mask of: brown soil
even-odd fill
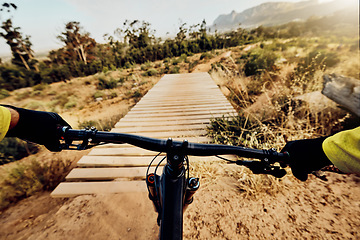
[[[214,165],[214,175],[202,181],[202,185],[196,194],[195,199],[184,215],[184,239],[360,239],[360,233],[360,178],[352,175],[343,175],[327,172],[328,182],[310,175],[308,182],[300,182],[289,174],[279,181],[271,180],[273,185],[265,185],[260,182],[249,188],[242,188],[241,181],[247,181],[247,177],[236,173],[242,167]],[[98,240],[139,239],[156,239],[158,234],[158,228],[156,224],[156,214],[151,202],[145,193],[137,193],[105,195],[87,195],[66,199],[52,199],[48,191],[23,200],[12,206],[0,214],[0,239],[14,240],[29,239],[65,240],[70,239]],[[73,123],[77,123],[79,115],[84,119],[90,119],[98,114],[105,112],[122,111],[122,107],[127,108],[132,102],[122,105],[118,103],[118,98],[97,103],[91,103],[92,108],[80,111],[73,115],[68,111],[63,113],[64,118]],[[209,71],[212,61],[207,64],[198,66],[194,71]],[[45,156],[54,157],[52,153],[41,153]],[[218,56],[218,61],[228,53]],[[81,156],[74,156],[76,162]]]
[[[188,209],[184,216],[184,239],[359,239],[360,215],[360,198],[359,177],[328,173],[328,182],[323,181],[313,176],[305,183],[297,181],[291,176],[287,176],[274,187],[267,192],[252,192],[239,189],[238,185],[234,179],[223,174],[218,177],[216,182],[206,182],[195,196],[195,201]],[[88,195],[67,199],[52,199],[48,193],[42,193],[24,200],[3,212],[0,217],[0,239],[47,239],[51,240],[68,239],[156,239],[158,232],[158,228],[156,224],[156,215],[150,201],[145,193],[102,195]]]

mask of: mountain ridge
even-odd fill
[[[234,10],[229,14],[220,14],[214,21],[210,29],[227,30],[238,28],[240,23],[242,28],[254,28],[261,25],[266,26],[270,26],[282,24],[293,21],[303,21],[313,16],[317,16],[319,17],[328,15],[345,8],[350,5],[341,0],[336,0],[329,2],[325,2],[321,3],[317,0],[306,0],[308,1],[294,2],[296,3],[288,2],[266,2],[238,13]]]

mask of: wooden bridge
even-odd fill
[[[192,73],[190,74],[179,74],[165,75],[132,109],[129,113],[116,124],[112,132],[131,133],[149,137],[165,139],[170,137],[176,140],[186,139],[190,142],[207,143],[211,141],[206,136],[206,128],[211,118],[226,115],[233,115],[237,113],[207,73]],[[61,183],[52,193],[52,197],[70,197],[83,194],[106,193],[135,192],[146,192],[145,178],[147,166],[157,153],[145,150],[126,144],[107,144],[95,148],[87,155],[79,160],[76,168],[71,171],[66,178],[66,182]],[[161,168],[157,171],[161,173]]]

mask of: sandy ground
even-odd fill
[[[194,203],[190,205],[184,216],[184,239],[360,239],[360,178],[352,175],[343,175],[332,173],[327,173],[329,181],[323,181],[313,176],[306,182],[300,182],[289,174],[280,181],[274,181],[269,185],[258,182],[251,188],[244,188],[242,183],[248,179],[237,173],[240,167],[236,166],[226,167],[214,165],[212,170],[214,174],[213,178],[208,178],[201,182],[202,186],[195,196]],[[38,240],[44,239],[51,240],[74,239],[85,240],[152,239],[156,239],[158,235],[158,228],[156,222],[156,213],[146,193],[138,193],[103,195],[87,195],[66,199],[52,199],[49,192],[45,192],[23,200],[17,204],[0,213],[0,239],[15,240],[33,239]],[[119,107],[118,103],[110,101],[101,103],[96,103],[90,112],[79,112],[78,115],[89,114],[90,117],[104,111],[126,111],[129,103]],[[78,116],[65,113],[64,117],[75,124],[78,120]],[[198,65],[194,72],[201,71],[207,71],[212,64]],[[214,62],[230,54],[225,53],[217,57]],[[117,106],[116,109],[109,106]]]
[[[196,193],[194,203],[190,205],[184,216],[184,239],[360,239],[360,198],[359,177],[331,173],[327,174],[329,181],[325,182],[313,176],[305,183],[296,180],[289,174],[269,191],[253,192],[245,191],[241,192],[235,178],[228,176],[224,173],[213,182],[209,181]],[[50,240],[71,239],[157,239],[158,229],[156,222],[156,214],[150,201],[145,193],[102,195],[86,195],[68,199],[52,199],[47,192],[23,200],[0,215],[0,239],[46,239]]]

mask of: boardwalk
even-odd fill
[[[112,132],[131,133],[149,137],[165,139],[170,137],[176,140],[186,139],[191,142],[207,143],[211,140],[206,137],[206,127],[210,122],[211,118],[226,115],[233,115],[237,113],[207,73],[193,73],[189,74],[181,74],[165,75],[138,103],[129,113],[116,124]],[[61,183],[52,193],[52,197],[69,197],[83,194],[104,193],[135,192],[141,192],[146,191],[146,185],[144,180],[147,167],[150,162],[157,153],[137,148],[127,144],[109,144],[94,148],[90,153],[79,160],[77,167],[70,172],[66,178],[66,182]]]

